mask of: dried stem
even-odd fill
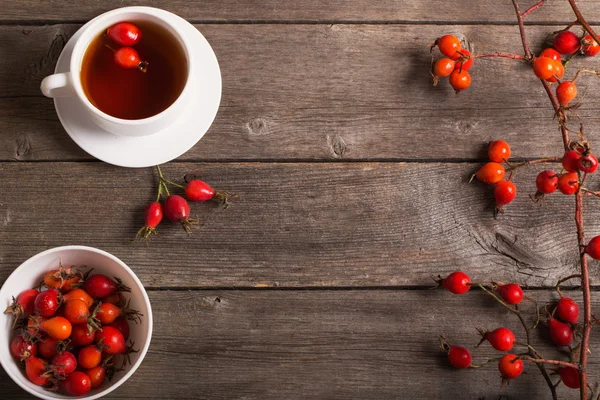
[[[500,57],[513,59],[518,60],[524,60],[524,58],[522,55],[518,55],[509,53],[497,52],[492,52],[494,53],[489,53],[473,55],[470,57],[474,59],[478,58],[495,57]]]
[[[578,366],[572,363],[567,362],[558,360],[551,360],[539,358],[535,358],[526,356],[527,357],[523,357],[523,359],[536,363],[541,364],[546,364],[558,366],[563,367],[568,367],[576,369],[578,369]]]
[[[545,2],[545,0],[542,0],[537,3],[533,5],[528,9],[524,12],[523,11],[522,15],[524,18],[530,13],[536,9],[542,6]]]

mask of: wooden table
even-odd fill
[[[485,157],[487,141],[501,137],[510,142],[516,160],[560,155],[561,144],[548,99],[526,66],[507,60],[478,61],[473,68],[473,87],[457,97],[445,82],[436,88],[430,86],[428,45],[445,32],[460,35],[475,52],[522,52],[511,1],[304,0],[128,1],[20,1],[2,1],[0,23],[0,283],[25,259],[45,249],[66,244],[90,245],[109,251],[131,265],[148,290],[154,310],[155,331],[150,350],[139,371],[110,398],[279,399],[285,398],[520,399],[547,399],[550,395],[539,373],[528,365],[529,373],[503,389],[495,366],[467,371],[451,370],[437,343],[441,332],[456,344],[476,345],[476,328],[512,327],[522,335],[516,320],[477,290],[464,297],[431,290],[430,276],[463,269],[476,280],[513,280],[530,285],[530,295],[547,302],[558,297],[550,289],[559,277],[575,271],[577,255],[571,199],[556,195],[541,207],[528,199],[541,166],[519,171],[515,178],[520,194],[505,215],[494,221],[490,188],[466,182]],[[209,132],[192,150],[163,168],[171,178],[194,172],[215,186],[240,195],[227,211],[206,205],[195,207],[205,224],[187,237],[179,226],[164,224],[149,247],[129,242],[141,224],[144,205],[154,197],[156,175],[152,169],[124,169],[98,162],[77,147],[60,127],[52,102],[39,93],[40,79],[51,73],[66,41],[86,20],[115,7],[142,4],[168,9],[193,22],[213,45],[223,74],[223,97],[219,114]],[[531,16],[528,34],[537,52],[546,34],[573,19],[566,1],[553,0]],[[585,80],[586,105],[579,110],[592,139],[600,139],[597,82]],[[0,370],[0,399],[28,397]],[[588,235],[600,234],[600,207],[587,207]],[[591,23],[600,21],[600,6],[593,0],[578,1]],[[591,360],[592,382],[599,378],[600,347],[594,334]],[[476,363],[495,355],[487,345],[474,352]],[[560,387],[561,398],[578,398],[577,394]]]

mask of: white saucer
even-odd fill
[[[215,118],[220,104],[222,87],[221,76],[217,59],[209,43],[197,29],[182,18],[164,10],[160,10],[166,18],[171,19],[188,35],[194,52],[190,56],[195,57],[194,86],[192,93],[196,94],[182,117],[168,128],[149,136],[134,137],[130,136],[118,136],[110,133],[97,126],[87,118],[88,112],[76,97],[55,98],[55,105],[58,116],[65,130],[78,145],[89,154],[105,162],[124,167],[148,167],[165,163],[178,157],[186,152],[196,144],[208,130]],[[80,30],[68,41],[59,58],[55,73],[68,72],[70,60],[75,42],[80,35]]]

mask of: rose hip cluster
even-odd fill
[[[142,238],[148,240],[152,234],[156,234],[156,228],[161,222],[164,215],[172,222],[180,223],[186,232],[191,233],[191,226],[197,221],[190,217],[190,207],[187,200],[194,202],[206,202],[211,200],[219,202],[225,208],[229,208],[231,195],[225,191],[214,190],[210,185],[203,181],[198,179],[186,179],[186,185],[182,185],[165,178],[159,166],[157,166],[159,177],[159,184],[157,200],[149,204],[144,211],[145,226],[138,231],[136,238]],[[172,186],[183,190],[186,198],[176,194],[172,194],[168,186]],[[160,202],[163,196],[166,196],[164,203]]]
[[[139,322],[142,315],[128,307],[123,292],[131,291],[117,278],[113,279],[103,274],[86,275],[74,267],[67,268],[61,267],[47,272],[40,287],[22,291],[4,313],[15,316],[13,327],[20,333],[11,341],[10,352],[25,370],[26,377],[33,383],[53,391],[59,390],[73,396],[81,396],[100,386],[117,371],[117,357],[122,357],[122,369],[129,361],[129,355],[133,351],[133,343],[127,344],[130,333],[129,321]]]
[[[469,87],[471,83],[471,77],[468,71],[473,66],[473,59],[469,50],[463,49],[459,40],[455,35],[444,35],[436,40],[436,42],[431,46],[431,50],[437,46],[441,54],[447,57],[439,59],[433,64],[431,73],[434,80],[434,85],[437,85],[439,78],[449,77],[449,83],[454,88],[457,93]]]
[[[506,174],[506,169],[502,163],[508,163],[511,153],[510,145],[503,140],[497,140],[490,143],[488,150],[488,156],[491,161],[483,165],[474,175],[480,181],[490,185],[494,185],[494,195],[496,203],[496,211],[503,213],[503,206],[507,205],[515,199],[517,192],[516,186],[511,180],[511,175],[507,180],[503,180]]]
[[[137,26],[128,22],[120,22],[107,29],[106,36],[121,47],[114,52],[114,60],[116,64],[124,68],[129,69],[136,68],[143,72],[146,72],[149,63],[141,59],[137,51],[132,47],[139,43],[142,37],[142,30]]]
[[[509,328],[499,327],[491,331],[478,330],[482,340],[474,347],[479,347],[485,340],[496,350],[502,352],[510,352],[517,344],[525,347],[525,353],[516,354],[512,353],[506,354],[493,361],[498,361],[498,368],[504,381],[514,379],[522,374],[524,367],[523,360],[537,362],[546,360],[532,359],[527,350],[530,345],[518,342],[515,335]],[[494,283],[486,286],[472,283],[470,277],[464,272],[456,271],[443,278],[437,279],[438,285],[450,292],[459,295],[467,293],[473,285],[480,288],[507,308],[512,308],[516,314],[520,312],[517,307],[526,298],[520,285],[515,283],[501,284]],[[546,319],[548,334],[557,347],[570,347],[574,339],[574,330],[579,322],[579,305],[571,298],[566,297],[558,290],[560,297],[558,302]],[[447,353],[450,364],[457,368],[480,367],[472,364],[472,354],[466,347],[449,345],[446,338],[442,338],[442,347]],[[561,366],[558,371],[562,381],[567,387],[575,389],[580,388],[579,371],[575,368],[568,366]],[[600,253],[600,237],[598,237],[598,249]],[[537,321],[531,329],[537,327],[539,321]]]

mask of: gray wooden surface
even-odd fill
[[[473,51],[521,51],[510,1],[295,1],[45,1],[1,1],[0,38],[0,283],[25,259],[44,249],[65,244],[84,244],[106,249],[130,264],[149,291],[155,314],[155,335],[149,354],[137,373],[110,398],[204,398],[208,399],[361,398],[462,399],[546,399],[549,392],[538,372],[529,366],[527,376],[502,389],[495,365],[483,370],[457,371],[449,368],[436,340],[442,332],[455,342],[472,347],[477,341],[475,327],[517,326],[515,320],[477,291],[461,298],[428,289],[431,275],[464,268],[477,280],[514,280],[531,286],[530,295],[549,302],[556,297],[549,289],[559,277],[575,272],[576,248],[571,199],[556,194],[541,207],[529,201],[536,173],[552,164],[520,170],[515,177],[520,195],[501,218],[493,220],[490,188],[466,181],[485,156],[486,141],[502,137],[510,142],[516,159],[560,155],[561,143],[547,98],[529,70],[508,60],[478,60],[472,70],[474,87],[456,97],[447,84],[431,88],[427,45],[444,32],[458,34]],[[144,204],[154,198],[155,175],[151,169],[129,170],[97,162],[74,144],[59,124],[51,101],[39,93],[40,80],[52,71],[65,41],[87,20],[108,9],[135,4],[163,7],[193,21],[214,47],[223,73],[223,98],[217,120],[199,144],[163,170],[174,178],[192,171],[216,186],[239,194],[229,211],[199,204],[193,210],[205,223],[188,237],[178,227],[165,224],[149,247],[129,243],[141,223]],[[533,16],[527,34],[539,45],[548,32],[573,19],[565,0],[552,0]],[[598,82],[586,77],[579,86],[587,102],[578,112],[586,122],[591,140],[599,139]],[[586,198],[587,235],[600,234],[598,200]],[[28,398],[1,370],[0,398]],[[600,7],[594,0],[580,0],[581,7],[590,21],[600,21]],[[594,344],[591,369],[593,378],[599,378],[600,349]],[[474,353],[479,362],[495,354],[485,345]],[[561,388],[561,398],[577,398],[577,394]],[[592,263],[592,284],[596,284],[598,264]],[[549,352],[547,338],[541,337],[541,348]],[[586,184],[600,190],[598,178]]]

